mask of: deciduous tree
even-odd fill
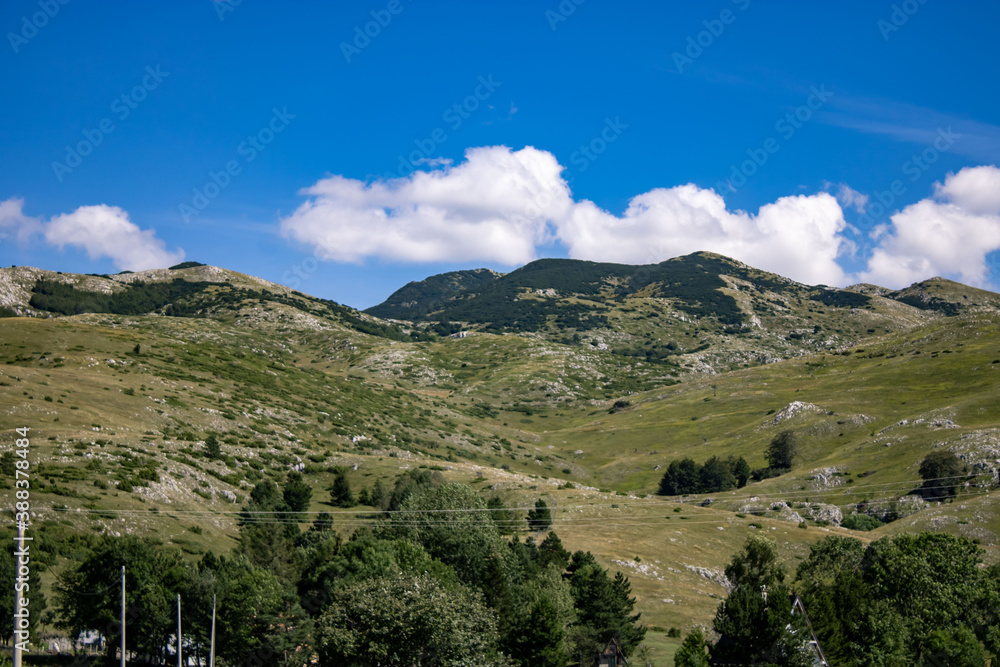
[[[317,640],[320,666],[356,665],[360,667],[391,665],[420,665],[428,667],[467,665],[500,665],[502,660],[497,650],[498,638],[495,616],[472,591],[447,589],[429,575],[369,579],[336,591],[331,605],[318,621]]]

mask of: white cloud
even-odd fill
[[[981,166],[963,169],[957,174],[948,174],[943,185],[935,183],[935,195],[940,198],[947,199],[971,213],[993,215],[1000,214],[1000,170],[995,166]]]
[[[838,188],[837,197],[838,201],[845,207],[854,207],[858,213],[863,213],[870,197],[853,189],[845,183],[841,183]]]
[[[128,214],[120,208],[106,205],[82,206],[73,212],[54,217],[45,227],[45,239],[60,249],[69,244],[84,249],[91,259],[109,257],[119,269],[136,270],[165,267],[181,262],[184,256],[183,250],[173,253],[166,251],[164,242],[156,237],[153,229],[143,230],[129,220]]]
[[[949,174],[944,183],[935,184],[935,198],[922,200],[893,215],[890,225],[883,225],[872,232],[878,243],[869,260],[867,270],[860,275],[860,279],[892,287],[902,287],[935,275],[954,276],[967,284],[990,287],[986,255],[1000,248],[1000,170],[992,166],[965,168],[957,174]]]
[[[39,234],[43,236],[46,242],[60,249],[70,246],[78,247],[86,251],[90,259],[110,258],[118,269],[137,270],[165,267],[183,261],[184,251],[168,252],[163,241],[157,238],[153,229],[144,230],[129,220],[128,214],[120,208],[104,205],[80,207],[71,213],[57,215],[47,222],[23,214],[23,200],[14,198],[0,202],[0,234],[11,230],[22,243]]]
[[[624,262],[649,263],[700,250],[712,250],[806,282],[842,283],[845,275],[835,261],[843,241],[837,235],[846,223],[834,197],[824,194],[784,198],[762,208],[756,216],[726,210],[724,199],[714,192],[689,185],[654,190],[635,197],[621,218],[602,210],[589,201],[574,202],[568,186],[560,174],[563,169],[552,154],[529,147],[515,151],[503,146],[469,149],[464,163],[399,179],[369,183],[332,175],[301,192],[311,198],[281,222],[282,235],[313,247],[317,257],[344,262],[360,262],[369,257],[418,262],[447,261],[494,261],[513,266],[536,258],[536,247],[554,236],[563,242],[573,258]]]
[[[24,242],[40,230],[40,221],[23,213],[24,200],[20,198],[11,198],[0,202],[0,240],[5,240],[14,235],[19,242]]]
[[[622,216],[615,216],[585,201],[576,206],[571,217],[559,227],[559,234],[573,258],[630,263],[651,263],[701,250],[713,251],[805,283],[844,284],[846,275],[836,261],[845,242],[839,235],[846,225],[841,209],[834,197],[826,193],[785,197],[764,206],[754,215],[741,211],[728,211],[722,197],[713,191],[689,184],[668,189],[656,189],[633,198]]]
[[[652,263],[701,250],[713,251],[808,284],[844,285],[863,280],[897,288],[936,275],[950,275],[970,284],[987,285],[986,255],[1000,246],[1000,168],[968,167],[936,186],[936,196],[913,205],[892,216],[892,224],[876,229],[866,271],[848,275],[838,261],[857,250],[848,236],[842,206],[864,211],[869,197],[841,183],[835,192],[783,197],[752,212],[728,209],[721,195],[693,184],[655,189],[633,197],[621,215],[604,210],[589,200],[575,201],[553,154],[530,147],[515,151],[503,146],[468,149],[461,164],[431,161],[436,168],[397,179],[368,182],[332,175],[301,191],[309,199],[280,223],[283,236],[312,247],[318,259],[358,263],[370,258],[412,262],[495,262],[512,266],[533,260],[540,245],[557,239],[572,258],[629,263]]]
[[[504,146],[468,149],[465,162],[457,166],[446,164],[434,171],[418,171],[404,178],[368,183],[335,175],[325,178],[300,192],[311,197],[280,224],[283,236],[314,247],[317,257],[344,262],[360,262],[369,257],[416,262],[453,261],[495,261],[509,266],[535,260],[535,245],[548,241],[547,221],[564,218],[572,205],[569,188],[559,175],[562,169],[552,154],[529,147],[515,152]]]

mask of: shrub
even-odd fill
[[[865,531],[871,531],[883,525],[882,521],[876,517],[866,514],[853,514],[844,517],[841,523],[841,526],[850,530]]]

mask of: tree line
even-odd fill
[[[503,665],[561,666],[574,661],[585,665],[613,637],[629,655],[645,636],[627,577],[609,574],[589,552],[570,553],[552,531],[541,540],[502,537],[510,527],[471,486],[445,482],[421,470],[400,477],[382,499],[387,509],[345,541],[334,529],[334,516],[324,512],[307,527],[301,520],[311,492],[296,472],[289,475],[281,486],[264,480],[254,488],[239,518],[239,543],[230,555],[205,554],[197,563],[186,563],[177,550],[150,539],[131,536],[101,539],[58,577],[54,595],[58,624],[74,637],[87,628],[100,631],[106,639],[106,658],[111,663],[117,653],[120,567],[126,566],[128,650],[152,665],[169,662],[177,593],[181,595],[186,654],[204,656],[207,651],[212,596],[218,601],[216,654],[220,664]],[[550,509],[537,503],[529,518],[536,529],[551,523]]]
[[[867,545],[856,539],[832,535],[811,546],[809,557],[799,564],[792,582],[772,540],[753,534],[724,570],[733,587],[718,608],[712,626],[717,639],[709,642],[701,629],[689,632],[675,657],[676,667],[706,667],[710,665],[755,664],[782,667],[804,667],[817,664],[809,627],[801,613],[793,614],[793,594],[800,598],[828,664],[849,667],[927,667],[945,665],[981,667],[1000,656],[1000,564],[982,567],[984,553],[971,539],[940,533],[921,533],[882,538]]]
[[[672,461],[661,479],[658,491],[660,495],[673,496],[700,493],[716,493],[744,487],[750,479],[757,481],[782,474],[790,470],[792,462],[798,451],[798,444],[795,434],[791,431],[783,431],[774,437],[769,444],[765,453],[768,463],[766,468],[751,469],[744,457],[729,456],[726,460],[715,455],[700,465],[689,457]]]

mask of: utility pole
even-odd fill
[[[125,610],[126,606],[125,589],[125,566],[123,565],[121,569],[121,650],[120,667],[125,667],[126,663],[126,631]]]
[[[215,626],[216,604],[216,596],[213,595],[212,619],[211,626],[210,653],[209,660],[209,667],[214,667],[215,641]]]
[[[14,621],[13,626],[14,630],[13,667],[21,667],[22,663],[22,651],[18,633],[21,629],[18,624],[22,610],[22,595],[21,586],[15,586],[14,603]],[[17,525],[17,534],[15,541],[18,548],[23,548],[25,539],[24,532],[24,523],[18,520]],[[17,570],[17,563],[18,557],[15,555],[15,573]],[[17,549],[15,549],[15,554],[17,553]]]
[[[804,605],[800,597],[792,593],[792,615],[796,615],[796,611],[800,612],[805,622],[810,633],[811,639],[809,643],[813,649],[819,664],[824,667],[828,667],[828,663],[821,648],[817,637],[813,629]]]
[[[182,667],[182,643],[181,620],[181,598],[179,593],[177,596],[177,663],[178,667]]]

